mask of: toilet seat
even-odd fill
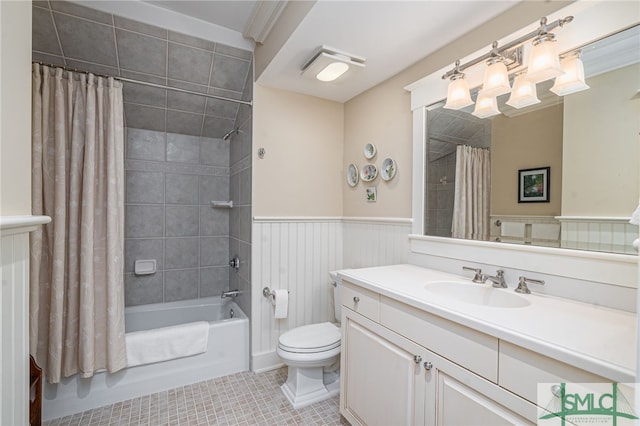
[[[340,347],[341,343],[341,336],[340,329],[330,322],[308,325],[295,328],[284,333],[279,338],[279,349],[287,352],[296,353],[316,353],[328,351]]]

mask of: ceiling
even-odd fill
[[[258,84],[315,96],[340,102],[345,102],[372,87],[377,85],[469,31],[503,12],[516,4],[517,0],[489,1],[468,0],[454,1],[406,1],[402,0],[376,1],[342,1],[318,0],[309,10],[258,79]],[[235,31],[242,34],[255,19],[265,1],[211,1],[207,2],[182,0],[178,1],[148,1],[152,5]],[[301,67],[320,45],[325,45],[366,58],[366,67],[353,78],[345,78],[341,83],[322,83],[301,75]]]

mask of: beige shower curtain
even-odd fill
[[[455,185],[453,219],[452,224],[452,237],[477,240],[488,240],[490,231],[490,151],[486,149],[459,145],[457,148],[456,157]]]
[[[32,214],[52,216],[52,222],[31,234],[30,319],[30,349],[51,383],[57,383],[60,379],[78,373],[83,377],[91,377],[99,368],[113,372],[126,367],[124,319],[123,253],[124,235],[124,175],[123,152],[124,140],[122,84],[117,81],[34,64],[32,86]]]

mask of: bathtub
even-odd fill
[[[91,379],[82,379],[77,375],[64,379],[60,383],[53,385],[45,382],[43,393],[43,420],[61,417],[121,401],[238,372],[249,370],[249,320],[239,306],[228,299],[212,297],[176,302],[129,307],[125,309],[126,332],[146,330],[204,320],[209,322],[208,348],[206,352],[198,355],[128,368],[113,374],[102,372],[96,373]]]

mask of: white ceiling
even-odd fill
[[[513,6],[519,0],[486,1],[476,0],[456,1],[446,0],[434,1],[430,0],[410,1],[400,0],[346,1],[318,0],[259,78],[258,82],[263,85],[311,95],[340,102],[344,102],[389,78],[472,29],[480,25]],[[258,5],[259,1],[147,1],[155,6],[166,9],[242,33],[251,20],[254,8]],[[301,76],[301,67],[320,45],[325,45],[366,58],[366,68],[352,78],[346,78],[340,83],[323,83]]]

